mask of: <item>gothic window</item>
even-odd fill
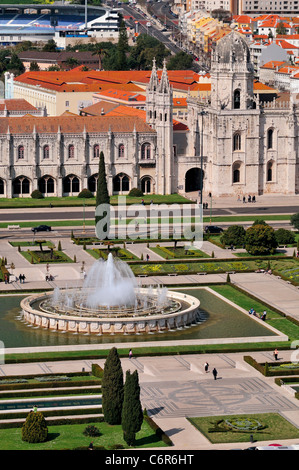
[[[97,189],[97,187],[98,175],[93,175],[88,178],[88,189],[93,193],[95,193]]]
[[[240,169],[241,167],[240,163],[235,163],[233,166],[233,183],[240,183],[241,177]]]
[[[130,189],[130,181],[129,177],[125,174],[124,173],[120,173],[113,178],[113,192],[120,192],[120,193],[124,192],[128,192]]]
[[[151,145],[148,143],[143,143],[141,147],[141,159],[150,159],[151,157]]]
[[[72,145],[69,145],[68,150],[68,158],[74,158],[75,154],[75,150],[74,145],[70,144]]]
[[[267,182],[271,182],[273,179],[273,166],[272,162],[269,162],[267,166]]]
[[[73,194],[71,193],[76,193],[80,192],[80,182],[78,177],[74,175],[69,175],[63,179],[63,193],[68,193]]]
[[[13,185],[13,193],[14,195],[18,195],[29,194],[30,192],[30,180],[27,178],[22,176],[17,178],[13,181],[12,187]]]
[[[152,192],[151,183],[151,178],[149,177],[144,177],[141,182],[141,189],[144,194],[148,194]]]
[[[45,176],[40,178],[38,182],[38,188],[40,192],[47,195],[48,194],[53,194],[55,191],[55,182],[53,178],[51,176],[47,175]]]
[[[100,154],[100,149],[98,144],[95,144],[93,148],[93,157],[95,158],[99,158]]]
[[[125,147],[124,149],[124,144],[120,144],[118,148],[118,156],[119,158],[123,158],[124,157],[124,153]]]
[[[4,195],[4,182],[1,178],[0,180],[0,194],[3,195]]]
[[[240,89],[239,91],[238,89],[234,91],[233,104],[233,108],[236,109],[240,109]]]
[[[267,149],[273,149],[273,136],[274,132],[273,129],[268,129],[267,134]]]
[[[24,159],[24,146],[22,145],[21,144],[18,148],[18,159]]]
[[[45,145],[43,148],[43,157],[44,159],[48,159],[49,158],[50,150],[49,145]]]
[[[240,133],[235,133],[233,137],[233,151],[240,151],[241,149],[241,137]]]

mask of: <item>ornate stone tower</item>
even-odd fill
[[[238,32],[233,31],[219,41],[212,57],[211,72],[211,107],[214,109],[227,109],[225,110],[239,109],[244,110],[255,106],[253,90],[254,70],[250,58],[250,52],[245,38]]]
[[[166,61],[164,61],[162,74],[159,82],[155,61],[154,59],[150,81],[147,88],[146,99],[146,109],[147,123],[151,125],[157,132],[156,163],[156,183],[157,193],[162,194],[171,194],[173,191],[173,131],[173,93],[168,78],[166,66]]]

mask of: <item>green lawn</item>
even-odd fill
[[[44,443],[40,443],[32,444],[22,441],[21,436],[21,428],[0,429],[0,450],[62,450],[73,449],[77,447],[88,446],[91,441],[93,441],[94,446],[103,446],[107,449],[114,445],[119,445],[129,448],[123,439],[123,434],[121,426],[111,426],[104,422],[97,423],[88,423],[94,425],[100,430],[101,434],[99,437],[90,438],[83,435],[83,432],[88,424],[80,424],[53,426],[48,426],[48,440]],[[142,429],[136,436],[136,444],[135,448],[162,447],[167,446],[162,441],[158,439],[154,432],[146,421],[143,421]]]
[[[218,443],[249,442],[251,433],[255,441],[265,441],[272,440],[276,442],[282,439],[294,439],[299,438],[299,429],[298,429],[280,415],[275,413],[263,413],[265,414],[260,414],[221,416],[214,416],[193,418],[188,418],[195,428],[199,430],[212,443]],[[244,419],[248,418],[252,420],[257,420],[261,425],[267,428],[258,431],[256,430],[251,430],[247,432],[240,432],[231,430],[225,431],[224,428],[224,420]],[[222,421],[219,425],[219,427],[223,428],[223,431],[211,431],[215,428],[215,424],[220,421]]]

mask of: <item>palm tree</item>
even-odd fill
[[[97,55],[99,59],[99,64],[98,66],[99,70],[102,70],[102,61],[105,56],[107,56],[107,50],[102,48],[101,44],[98,43],[94,45],[94,50],[92,54],[93,55]]]

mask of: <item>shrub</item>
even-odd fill
[[[92,193],[89,189],[84,188],[84,190],[83,188],[79,194],[78,193],[78,198],[90,198],[94,197]]]
[[[93,437],[97,437],[101,435],[101,433],[99,429],[96,426],[92,425],[88,425],[83,432],[84,435],[86,436]]]
[[[275,231],[275,237],[277,241],[278,244],[281,245],[294,244],[295,242],[295,236],[293,232],[289,230],[283,228],[279,228],[279,229]]]
[[[248,252],[253,255],[273,254],[277,247],[277,243],[274,230],[271,226],[267,225],[260,224],[256,224],[246,230],[245,241],[245,247]]]
[[[232,245],[237,246],[241,246],[244,244],[245,238],[245,234],[246,232],[243,226],[239,225],[234,225],[229,227],[228,228],[228,229],[224,231],[224,232],[220,238],[221,243],[228,246]]]
[[[34,443],[45,442],[48,436],[48,430],[44,416],[41,412],[35,412],[31,411],[28,415],[25,422],[22,427],[22,440],[30,443]]]
[[[40,191],[36,189],[37,190],[35,190],[31,193],[31,197],[35,199],[41,199],[45,197],[43,195]]]
[[[140,189],[136,188],[132,188],[129,193],[128,195],[132,197],[141,197],[143,196],[143,192]]]

